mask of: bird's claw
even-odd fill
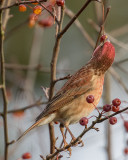
[[[84,145],[83,141],[82,141],[80,137],[78,140],[78,142],[77,142],[72,146],[78,146],[76,145],[81,144],[81,147],[85,146]],[[73,140],[70,142],[73,142],[77,139],[75,137],[71,139]]]
[[[81,147],[85,146],[84,145],[84,143],[81,139],[80,137],[79,140],[78,144],[81,144],[80,148]]]
[[[72,150],[70,146],[67,150],[69,153],[70,158],[71,156]]]

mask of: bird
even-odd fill
[[[113,45],[108,38],[107,35],[102,35],[100,39],[101,39],[101,42],[98,47],[94,50],[91,58],[88,62],[87,64],[86,64],[74,74],[67,81],[62,87],[48,103],[46,107],[40,114],[36,119],[35,123],[24,132],[17,140],[19,140],[31,130],[37,126],[39,126],[50,123],[51,122],[56,122],[56,121],[60,122],[60,129],[63,137],[64,143],[65,146],[67,144],[65,139],[64,132],[64,127],[67,129],[73,139],[75,139],[74,135],[73,135],[68,126],[71,124],[77,123],[83,117],[85,117],[89,115],[95,108],[95,106],[97,106],[102,95],[104,80],[105,74],[108,69],[109,69],[113,62],[115,57],[115,49]],[[87,103],[86,98],[88,95],[92,95],[96,98],[95,99],[93,103]]]

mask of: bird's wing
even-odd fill
[[[86,67],[84,67],[82,68],[68,80],[65,84],[55,96],[53,97],[44,110],[36,119],[36,121],[40,120],[43,117],[47,115],[56,111],[66,105],[72,102],[72,101],[88,91],[92,90],[93,88],[92,84],[93,78],[94,73],[93,70]]]

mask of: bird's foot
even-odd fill
[[[79,140],[73,145],[75,146],[79,145],[80,143],[82,148],[84,145],[83,141],[81,139],[80,137]],[[72,142],[76,141],[76,138],[74,136],[71,141]]]
[[[70,146],[67,150],[69,152],[69,156],[71,156],[71,155],[72,150]],[[64,144],[64,148],[65,148],[69,145],[65,140]]]
[[[70,146],[67,150],[69,152],[69,156],[71,156],[72,150]]]
[[[78,144],[81,144],[80,148],[81,147],[85,146],[84,145],[84,142],[80,139],[82,138],[79,138]]]

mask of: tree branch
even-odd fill
[[[50,90],[49,99],[50,101],[53,96],[54,91],[54,87],[55,83],[54,83],[56,80],[56,67],[59,53],[60,45],[61,37],[58,36],[61,31],[62,27],[63,20],[64,16],[64,7],[61,7],[60,15],[60,19],[59,24],[57,27],[57,34],[55,43],[53,51],[53,54],[51,62],[51,75]],[[51,144],[50,153],[54,153],[55,151],[55,144],[56,142],[54,132],[54,128],[53,123],[50,123],[49,126],[50,138],[50,142]]]
[[[56,23],[59,25],[59,22],[56,16],[48,9],[46,9],[48,8],[44,6],[46,5],[44,5],[38,0],[35,1],[38,2],[50,15],[54,18],[55,18]]]
[[[2,85],[1,89],[2,91],[3,107],[4,107],[2,117],[3,117],[4,129],[4,140],[5,144],[4,155],[4,159],[7,160],[8,160],[8,133],[7,118],[7,105],[8,105],[6,92],[5,77],[5,71],[4,56],[3,45],[4,33],[2,23],[2,11],[0,11],[0,62],[1,68],[0,66],[1,72],[0,70],[1,74],[1,87]]]
[[[47,102],[43,102],[39,100],[41,99],[38,100],[34,103],[30,105],[23,107],[19,109],[10,110],[6,113],[9,113],[7,114],[14,113],[27,110],[28,109],[39,106],[45,104],[49,103]]]
[[[1,10],[10,9],[11,7],[18,6],[21,4],[28,4],[37,3],[37,0],[33,0],[35,1],[25,1],[17,2],[8,6],[2,7],[0,8],[0,12]],[[46,2],[48,0],[42,0],[38,1],[38,3],[41,2]]]
[[[108,36],[111,42],[112,42],[120,47],[121,47],[126,50],[128,51],[128,47],[127,44],[124,43],[111,36],[109,33],[106,33]],[[100,27],[92,20],[90,19],[89,18],[88,23],[90,23],[94,29],[98,32],[100,31]]]
[[[108,116],[104,118],[100,118],[102,117],[102,113],[101,115],[100,113],[96,120],[92,122],[92,123],[89,127],[84,129],[82,133],[73,141],[69,142],[71,143],[69,144],[65,147],[57,149],[57,151],[55,153],[47,155],[46,159],[44,160],[49,160],[57,155],[59,154],[57,153],[59,153],[66,150],[71,147],[75,145],[86,133],[92,129],[93,129],[96,124],[101,123],[109,118],[119,114],[127,110],[128,110],[128,107],[125,108],[119,111]]]
[[[94,49],[95,43],[94,41],[89,34],[87,33],[85,29],[82,25],[78,19],[77,18],[74,22],[74,23],[76,26],[78,28],[85,38]],[[65,10],[65,12],[67,15],[68,16],[71,18],[73,18],[75,15],[71,10],[66,7]]]
[[[76,15],[74,15],[74,16],[70,21],[65,27],[59,34],[58,37],[62,37],[63,35],[69,28],[79,16],[85,9],[90,3],[91,2],[94,0],[87,0],[80,10],[78,11]]]

